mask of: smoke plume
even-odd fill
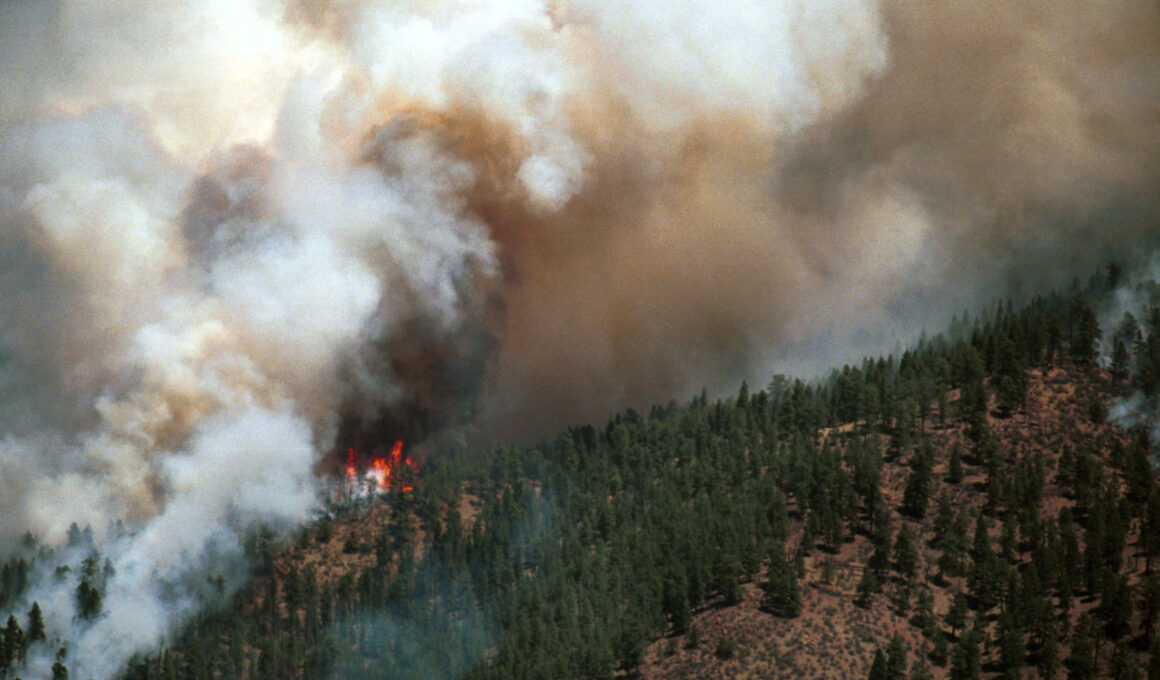
[[[43,582],[30,596],[60,604],[53,634],[73,636],[77,677],[109,677],[133,654],[167,637],[198,604],[194,575],[239,553],[239,535],[254,522],[295,523],[309,516],[325,455],[346,441],[449,433],[474,440],[536,437],[557,426],[789,369],[801,373],[889,348],[982,298],[1023,294],[1070,279],[1078,270],[1155,245],[1160,199],[1160,9],[1151,1],[1016,0],[978,4],[901,0],[762,1],[546,0],[162,0],[147,7],[92,0],[13,1],[0,5],[0,504],[0,533],[60,542],[71,522],[91,525],[115,569],[102,618],[78,627],[68,613],[72,583]],[[122,535],[104,532],[117,519],[130,529]]]

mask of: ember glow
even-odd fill
[[[349,484],[357,481],[358,471],[358,452],[353,446],[347,449],[346,470],[346,478]]]

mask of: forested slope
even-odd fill
[[[711,402],[705,396],[618,416],[602,427],[571,427],[539,446],[433,456],[422,468],[413,491],[345,501],[286,542],[256,531],[247,546],[258,567],[252,583],[223,605],[201,615],[174,646],[132,663],[127,678],[573,678],[639,674],[648,677],[1018,677],[1032,666],[1040,677],[1160,677],[1154,631],[1160,603],[1160,499],[1146,433],[1120,430],[1105,422],[1109,407],[1131,393],[1147,404],[1160,381],[1160,312],[1100,329],[1094,307],[1112,285],[1102,277],[1086,288],[1040,298],[1017,310],[1006,304],[894,356],[865,360],[812,383],[778,376],[760,391],[743,385],[735,397]],[[22,645],[49,644],[21,631],[30,624],[13,618],[4,634],[4,659],[16,668]],[[5,605],[19,595],[19,560],[36,560],[36,541],[4,567]],[[1109,369],[1098,365],[1100,347],[1112,347]],[[99,615],[99,571],[93,563],[93,583]],[[67,671],[67,640],[59,666]]]

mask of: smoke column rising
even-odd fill
[[[197,574],[238,557],[240,533],[253,522],[296,523],[308,517],[317,490],[313,471],[339,437],[455,431],[479,438],[536,436],[561,423],[601,419],[613,410],[761,377],[782,366],[804,373],[888,347],[981,298],[1032,291],[1156,242],[1160,168],[1160,11],[1153,2],[1129,0],[1091,7],[1068,0],[1026,0],[970,5],[912,1],[437,1],[162,0],[145,9],[114,2],[57,0],[0,4],[0,483],[0,532],[59,541],[72,520],[98,530],[123,519],[131,533],[100,538],[116,569],[101,619],[81,627],[70,620],[72,581],[36,589],[54,632],[77,639],[70,658],[78,677],[110,677],[130,655],[167,637],[198,605]]]

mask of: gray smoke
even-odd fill
[[[881,0],[779,1],[410,0],[403,2],[268,0],[163,0],[145,9],[114,2],[56,0],[0,4],[0,489],[0,532],[61,542],[69,523],[91,524],[116,570],[101,619],[75,628],[68,608],[75,581],[45,582],[30,595],[57,610],[52,634],[77,638],[72,658],[78,677],[108,677],[133,653],[166,638],[199,605],[198,589],[181,587],[208,564],[231,564],[244,529],[257,521],[291,524],[309,516],[329,451],[349,440],[447,433],[476,440],[536,437],[563,423],[596,420],[625,405],[641,406],[789,368],[800,374],[891,347],[980,299],[1033,292],[1113,256],[1155,244],[1160,169],[1160,9],[1136,0],[1089,7],[1065,0],[1027,0],[971,5]],[[103,528],[119,518],[130,532],[107,537]]]

